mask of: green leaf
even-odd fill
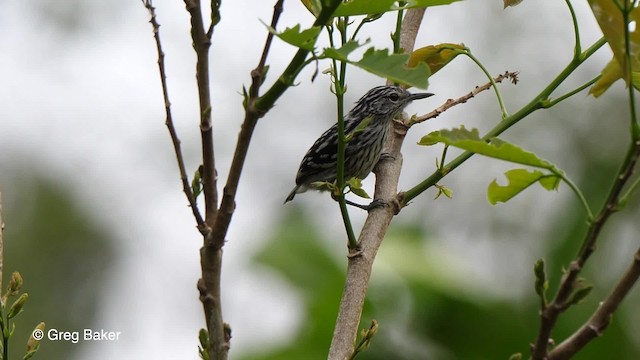
[[[192,192],[194,196],[195,200],[201,194],[203,189],[202,184],[202,180],[201,175],[203,170],[203,166],[201,164],[195,172],[191,185]]]
[[[286,28],[283,32],[279,33],[273,28],[263,23],[267,27],[270,32],[282,40],[292,45],[309,51],[313,51],[318,36],[322,29],[320,26],[316,26],[300,31],[300,25],[298,24],[291,28]]]
[[[376,49],[372,47],[367,50],[359,61],[348,60],[348,55],[357,48],[363,45],[355,41],[350,41],[338,49],[325,48],[319,58],[329,58],[347,62],[364,70],[371,73],[388,79],[394,82],[405,84],[411,87],[424,88],[428,88],[428,78],[430,74],[429,68],[426,63],[420,62],[414,67],[407,66],[410,56],[409,54],[389,54],[388,49]]]
[[[378,0],[374,1],[368,0],[353,0],[351,1],[343,2],[337,9],[333,16],[344,16],[367,15],[382,13],[399,9],[396,5],[397,0]],[[410,2],[402,9],[413,8],[422,8],[441,5],[447,5],[460,0],[415,0]]]
[[[526,151],[519,147],[496,138],[492,139],[488,142],[480,138],[477,129],[467,130],[463,125],[459,128],[455,128],[451,130],[443,130],[435,131],[423,137],[418,143],[420,145],[432,145],[438,143],[442,143],[446,145],[453,146],[469,151],[490,157],[520,164],[547,169],[557,174],[563,173],[555,165],[539,157],[533,153]]]
[[[558,187],[560,180],[559,176],[554,174],[545,174],[537,170],[531,171],[531,172],[525,169],[513,169],[505,172],[505,175],[508,180],[508,184],[504,186],[498,184],[495,179],[490,183],[487,191],[488,201],[493,205],[499,202],[506,202],[536,182],[540,182],[543,187],[548,190],[554,190]]]
[[[23,293],[11,306],[7,315],[7,319],[11,319],[13,318],[23,311],[23,307],[25,303],[28,298],[28,294],[27,293]]]
[[[447,198],[451,199],[453,196],[453,191],[450,189],[443,185],[437,184],[435,184],[435,186],[438,190],[436,195],[434,198],[434,200],[439,198],[441,195],[445,195]]]
[[[209,337],[207,329],[201,328],[198,335],[200,345],[198,347],[198,351],[201,359],[204,360],[209,360]]]
[[[593,285],[582,285],[577,289],[573,292],[571,296],[567,302],[568,307],[569,306],[577,304],[580,302],[589,295],[589,294],[593,288]]]
[[[362,187],[362,180],[355,177],[353,177],[346,182],[346,184],[349,188],[352,193],[362,198],[369,199],[370,199],[370,197]]]
[[[368,40],[362,44],[354,40],[350,40],[341,47],[337,49],[331,48],[324,48],[322,53],[318,58],[328,58],[335,59],[339,61],[348,61],[348,55],[355,50],[360,47],[369,42]]]
[[[418,64],[415,68],[410,68],[406,66],[409,59],[409,54],[393,54],[389,55],[387,49],[377,50],[371,48],[366,51],[361,60],[352,64],[369,72],[396,82],[424,89],[428,87],[428,78],[430,74],[428,66],[423,63]]]

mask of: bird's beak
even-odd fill
[[[432,93],[416,93],[410,95],[409,98],[411,101],[425,98],[435,95]]]

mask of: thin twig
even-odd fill
[[[196,199],[190,186],[188,177],[181,148],[181,143],[177,134],[173,121],[171,109],[171,104],[169,99],[166,73],[165,66],[165,55],[161,43],[159,30],[160,26],[157,20],[156,13],[151,0],[143,0],[142,3],[149,12],[158,56],[158,65],[160,76],[164,102],[166,118],[165,123],[169,131],[177,161],[183,190],[186,196],[200,232],[204,234],[206,231],[206,226],[197,205]]]
[[[410,119],[409,126],[429,120],[437,117],[450,108],[457,105],[462,104],[473,98],[481,92],[490,89],[492,85],[490,81],[485,84],[480,86],[476,86],[472,91],[465,95],[456,99],[448,99],[444,104],[432,111],[421,116]],[[506,72],[494,78],[494,83],[499,83],[508,78],[513,84],[517,84],[518,80],[518,72],[504,71]]]
[[[540,314],[541,323],[538,335],[532,349],[532,359],[537,360],[545,359],[547,355],[547,345],[551,336],[551,332],[560,314],[570,306],[569,300],[575,289],[576,282],[580,273],[588,259],[595,250],[597,241],[602,229],[611,215],[617,211],[621,192],[633,173],[640,154],[640,140],[631,143],[620,169],[616,175],[608,196],[599,213],[591,223],[588,229],[578,256],[571,263],[563,278],[554,298]]]
[[[640,248],[635,254],[632,263],[610,294],[602,301],[597,309],[591,317],[582,327],[547,354],[547,360],[562,360],[570,358],[582,349],[591,341],[602,334],[609,324],[614,313],[637,281],[640,276]]]

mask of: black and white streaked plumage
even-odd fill
[[[412,94],[402,88],[395,86],[379,86],[373,88],[358,100],[355,106],[344,118],[344,126],[345,134],[351,134],[365,118],[371,118],[363,130],[354,135],[352,139],[346,144],[345,154],[344,179],[347,180],[353,177],[363,179],[368,176],[379,159],[383,149],[390,123],[411,101],[428,97],[434,95],[430,93],[420,93]],[[337,123],[321,135],[307,152],[300,165],[296,178],[296,185],[286,199],[285,203],[292,200],[297,193],[301,193],[309,189],[312,183],[325,181],[332,182],[336,180],[336,171],[338,142]]]

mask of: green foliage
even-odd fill
[[[362,187],[362,180],[354,177],[352,178],[347,180],[346,184],[351,192],[356,195],[362,198],[369,199],[370,199],[370,197],[367,193]]]
[[[550,162],[540,158],[536,155],[510,143],[501,140],[497,138],[493,138],[488,141],[480,138],[478,129],[467,130],[464,126],[450,130],[443,130],[435,131],[423,137],[418,144],[428,146],[440,143],[498,159],[529,166],[542,168],[551,171],[551,173],[544,173],[538,170],[530,171],[523,169],[513,169],[504,173],[508,180],[508,184],[504,186],[498,184],[495,179],[488,187],[488,200],[493,204],[500,202],[506,202],[525,189],[538,181],[546,190],[556,190],[564,173]]]
[[[459,128],[455,128],[451,130],[443,130],[435,131],[425,136],[419,141],[418,145],[433,145],[437,143],[442,143],[449,146],[453,146],[479,154],[494,158],[525,165],[547,169],[556,172],[561,172],[551,163],[538,157],[533,153],[525,151],[521,148],[497,138],[493,138],[488,141],[480,139],[478,129],[467,130],[463,125]]]
[[[361,333],[360,338],[356,345],[353,353],[349,360],[355,359],[358,354],[363,352],[368,349],[374,336],[378,333],[378,323],[376,320],[372,320],[369,328],[363,329]]]
[[[559,176],[552,174],[546,174],[537,170],[529,171],[525,169],[512,169],[504,173],[508,181],[508,185],[499,185],[495,179],[490,183],[487,192],[488,200],[493,206],[499,202],[506,202],[533,184],[538,183],[547,190],[556,190],[558,187],[561,180]]]
[[[9,360],[9,344],[17,342],[11,340],[14,336],[16,325],[14,319],[23,312],[25,304],[28,298],[28,294],[24,293],[20,294],[23,284],[22,276],[17,272],[13,272],[6,291],[2,296],[0,302],[0,329],[2,336],[2,340],[0,343],[0,360]],[[28,342],[23,359],[28,359],[34,356],[39,348],[39,340],[34,339],[31,335]],[[9,299],[17,297],[7,311],[7,306]],[[43,328],[45,323],[41,323]]]
[[[193,179],[191,184],[191,188],[194,196],[194,198],[197,198],[202,193],[203,189],[202,184],[202,180],[201,175],[203,170],[203,166],[201,164],[196,171],[194,173]]]
[[[332,59],[353,65],[373,74],[390,80],[399,83],[418,88],[427,88],[430,74],[429,68],[425,62],[418,62],[415,66],[411,67],[407,66],[410,56],[409,54],[389,54],[388,49],[376,49],[372,47],[366,50],[360,60],[352,60],[348,57],[350,53],[366,44],[351,40],[342,45],[340,48],[324,48],[322,52],[316,57],[319,59]],[[310,51],[314,51],[316,41],[322,27],[314,27],[300,31],[300,25],[296,25],[280,33],[269,27],[269,30],[282,40],[294,46]]]
[[[205,360],[210,360],[209,353],[209,337],[207,329],[201,328],[199,332],[199,342],[198,351],[200,359]]]
[[[300,30],[300,24],[297,24],[291,28],[287,28],[282,32],[278,33],[276,30],[265,24],[271,33],[275,35],[282,40],[294,46],[310,51],[314,51],[316,41],[322,29],[320,26],[315,26],[304,30]]]
[[[547,303],[546,294],[548,287],[548,282],[546,276],[544,265],[544,259],[540,259],[535,263],[534,267],[535,283],[534,288],[537,295],[539,296],[541,304],[541,308],[545,307]]]
[[[387,49],[376,49],[372,47],[365,52],[360,60],[356,61],[348,59],[348,55],[362,45],[354,41],[349,41],[341,47],[337,49],[329,48],[324,49],[318,58],[329,58],[348,63],[378,76],[400,83],[420,88],[428,88],[429,67],[424,63],[419,63],[413,67],[407,67],[410,56],[409,54],[389,54]]]
[[[406,67],[410,54],[389,54],[387,49],[377,50],[373,48],[369,48],[364,54],[361,60],[349,63],[376,75],[386,78],[394,82],[409,85],[415,87],[426,89],[428,86],[429,69],[427,65],[422,63],[413,68]]]

